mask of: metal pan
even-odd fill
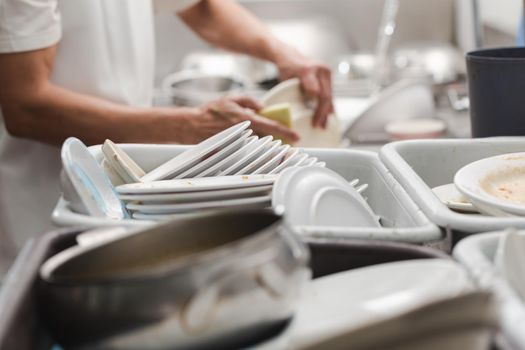
[[[255,342],[284,327],[293,316],[298,293],[309,275],[308,262],[308,249],[294,237],[279,215],[263,210],[258,211],[205,214],[199,217],[180,220],[149,228],[136,230],[112,240],[85,246],[74,246],[59,253],[45,262],[40,271],[39,305],[42,317],[55,339],[68,349],[193,349],[235,348]]]

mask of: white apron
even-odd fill
[[[150,0],[62,0],[58,3],[62,24],[62,37],[58,47],[52,78],[56,84],[74,91],[100,97],[120,103],[131,105],[149,105],[152,99],[154,68],[154,45],[152,4]],[[18,250],[27,238],[43,233],[52,228],[50,215],[59,195],[59,173],[61,168],[59,148],[28,140],[15,138],[8,135],[0,122],[0,280]]]

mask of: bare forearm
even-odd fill
[[[228,50],[246,54],[275,63],[279,71],[281,79],[299,78],[304,92],[309,98],[319,101],[312,121],[313,126],[325,127],[329,116],[333,111],[331,74],[328,66],[302,56],[298,51],[277,39],[261,22],[241,6],[230,0],[203,0],[196,5],[185,11],[179,13],[180,18],[199,35],[211,44]]]
[[[279,65],[294,59],[300,54],[294,49],[279,40],[255,17],[241,6],[231,0],[204,0],[192,8],[179,14],[180,18],[199,35],[209,43],[227,50],[245,54],[275,63]]]
[[[191,116],[196,112],[192,109],[180,108],[139,108],[116,104],[102,99],[76,93],[49,83],[28,99],[19,102],[7,99],[2,102],[2,110],[8,131],[15,136],[31,139],[59,146],[68,136],[75,136],[90,144],[102,143],[108,137],[117,142],[187,143],[192,141],[185,138],[187,128],[191,126]]]

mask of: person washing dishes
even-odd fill
[[[98,144],[109,138],[117,142],[166,143],[194,144],[242,120],[251,120],[253,130],[261,135],[269,134],[295,141],[298,135],[286,127],[257,115],[260,104],[247,97],[224,98],[197,108],[151,107],[154,70],[153,8],[174,11],[183,22],[209,43],[228,50],[245,54],[275,63],[282,79],[298,77],[307,96],[318,99],[318,106],[312,122],[322,128],[333,109],[330,72],[326,66],[302,56],[299,52],[276,39],[259,21],[241,6],[230,0],[0,0],[0,105],[2,117],[0,135],[0,276],[23,242],[32,235],[43,232],[50,228],[50,213],[59,196],[60,155],[58,146],[69,136],[76,136],[88,144]]]

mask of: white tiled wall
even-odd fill
[[[522,12],[523,0],[480,0],[480,7],[481,17],[484,24],[505,32],[509,34],[514,35],[516,32]]]

